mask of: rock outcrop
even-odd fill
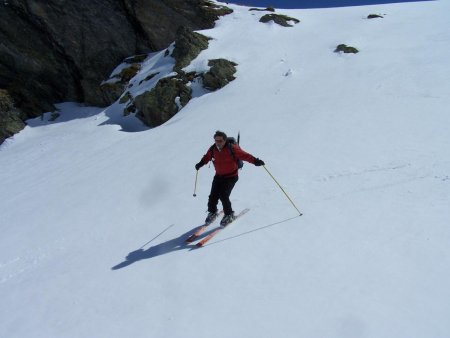
[[[138,112],[136,116],[140,119],[147,125],[151,127],[155,127],[167,121],[171,118],[184,106],[188,103],[191,98],[191,88],[186,85],[185,81],[177,77],[169,77],[159,80],[156,86],[150,91],[138,96],[134,100],[134,105]]]
[[[264,9],[260,8],[250,8],[249,11],[266,11],[275,12],[275,8],[271,7],[268,7]]]
[[[8,92],[0,89],[0,144],[3,143],[6,138],[10,137],[21,130],[25,125],[22,120],[21,113],[14,105],[14,103]]]
[[[208,41],[211,39],[199,33],[194,32],[187,27],[183,26],[178,29],[176,38],[175,43],[175,47],[171,55],[176,61],[174,68],[174,71],[179,72],[182,70],[181,69],[189,65],[193,59],[194,59],[199,55],[201,51],[208,48]]]
[[[298,24],[301,21],[295,18],[280,14],[266,14],[260,18],[260,22],[265,23],[272,21],[279,25],[286,27],[290,27],[294,26],[290,23]]]
[[[124,94],[120,94],[119,104],[124,104],[124,116],[133,114],[149,127],[156,127],[166,122],[171,118],[189,102],[193,94],[193,89],[202,86],[209,91],[216,91],[235,79],[236,68],[237,64],[225,59],[218,59],[208,60],[209,70],[199,70],[187,72],[185,67],[190,65],[199,54],[208,47],[209,38],[186,27],[181,27],[177,32],[176,42],[163,53],[158,53],[153,61],[149,61],[155,68],[144,67],[137,77],[131,80],[125,89],[126,82],[120,80],[116,82],[109,82],[114,80],[114,76],[108,80],[107,84],[113,88],[123,83]],[[164,65],[172,64],[170,67],[160,68]],[[203,95],[194,91],[194,95]],[[124,69],[122,64],[118,69]],[[164,69],[163,74],[159,73]],[[122,77],[118,75],[119,80]]]
[[[7,90],[16,104],[24,113],[23,118],[35,117],[44,112],[53,110],[53,103],[64,101],[76,101],[101,106],[108,105],[112,97],[106,97],[99,84],[128,56],[164,49],[175,40],[176,31],[179,26],[185,26],[194,30],[212,28],[220,15],[229,14],[231,10],[223,6],[216,5],[206,0],[95,0],[85,1],[51,0],[46,1],[32,0],[3,1],[0,5],[0,88]]]
[[[100,86],[101,92],[102,90],[103,99],[107,105],[114,103],[123,93],[127,86],[129,81],[137,74],[141,67],[142,58],[135,57],[135,58],[124,61],[130,64],[123,69],[117,74],[113,76],[108,81],[101,84]]]
[[[237,64],[228,60],[224,59],[217,59],[213,60],[209,60],[208,65],[211,69],[203,75],[203,84],[204,88],[214,91],[222,88],[235,79],[234,75],[236,71]]]
[[[334,52],[339,53],[351,53],[355,54],[360,52],[359,51],[357,48],[350,46],[345,45],[347,44],[341,44],[337,46]]]

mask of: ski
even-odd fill
[[[232,223],[245,214],[251,209],[247,208],[246,208],[236,215],[234,220],[226,225],[224,226],[221,225],[208,235],[196,244],[197,247],[202,247],[209,241],[230,224]]]
[[[207,227],[211,224],[218,218],[223,214],[223,210],[221,211],[220,211],[218,215],[212,222],[206,223],[201,226],[192,234],[185,240],[185,242],[190,243],[194,241],[205,231]]]

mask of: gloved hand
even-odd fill
[[[202,161],[201,161],[195,165],[195,169],[198,171],[203,165]]]
[[[264,161],[260,160],[262,159],[256,158],[254,164],[256,166],[261,166],[265,165]]]

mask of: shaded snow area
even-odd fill
[[[58,105],[61,117],[50,123],[50,113],[33,121],[22,131],[0,147],[0,337],[37,337],[143,337],[224,338],[303,337],[442,338],[450,336],[450,151],[450,32],[448,0],[398,4],[322,9],[276,11],[301,20],[291,28],[258,21],[264,13],[233,5],[234,13],[220,19],[214,29],[200,32],[212,38],[209,45],[187,69],[203,68],[208,59],[225,58],[238,64],[235,80],[222,89],[194,97],[176,116],[158,128],[132,133],[121,131],[120,122],[140,123],[134,116],[110,118],[107,110],[66,103]],[[231,198],[235,211],[250,207],[250,211],[201,248],[183,242],[203,222],[214,168],[205,166],[198,172],[197,197],[193,197],[196,164],[211,145],[217,128],[235,137],[240,130],[242,148],[260,158],[303,213],[301,217],[263,167],[245,164]],[[334,53],[338,43],[358,48],[359,54]],[[145,64],[164,68],[157,52]],[[368,20],[368,14],[381,14],[383,18]]]

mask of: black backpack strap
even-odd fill
[[[232,143],[228,143],[228,148],[232,157],[236,163],[238,167],[238,169],[242,169],[243,165],[243,161],[238,159],[235,154],[234,151]]]
[[[211,152],[211,156],[213,160],[214,157],[214,152],[215,144],[214,144],[209,148],[208,152]]]
[[[227,145],[231,155],[236,162],[237,160],[237,159],[234,152],[233,147],[231,143],[227,142]]]

